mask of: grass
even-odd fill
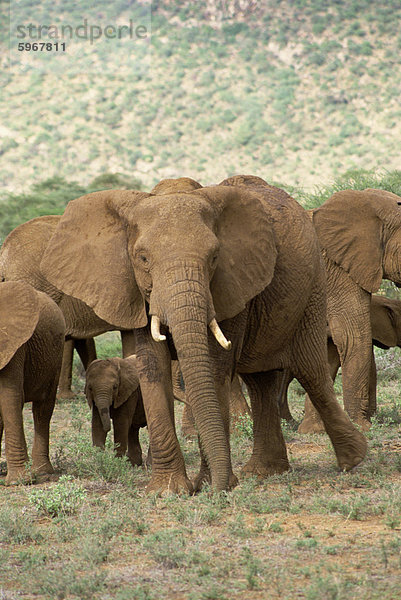
[[[380,8],[371,0],[348,3],[342,0],[329,7],[319,0],[288,1],[267,3],[236,2],[200,3],[195,11],[193,3],[185,0],[178,2],[152,2],[152,34],[146,47],[126,40],[122,46],[113,40],[101,40],[94,45],[79,40],[70,45],[65,55],[13,52],[10,70],[4,69],[4,102],[0,108],[4,125],[0,145],[2,160],[0,175],[10,192],[26,191],[27,183],[58,175],[83,185],[105,171],[128,173],[149,188],[160,178],[186,174],[207,184],[226,178],[230,165],[234,164],[237,172],[253,173],[271,179],[282,178],[292,185],[312,187],[350,168],[398,168],[400,121],[397,116],[400,78],[399,2],[392,1]],[[41,13],[35,2],[20,2],[13,9],[14,20],[28,23],[40,14],[43,21],[82,23],[83,12],[92,23],[139,21],[150,25],[144,4],[117,3],[111,16],[108,4],[100,0],[94,13],[85,1],[78,6],[56,0]],[[4,28],[0,40],[6,45],[8,31]],[[278,151],[267,154],[266,146]],[[151,45],[151,61],[146,60]]]
[[[149,474],[114,456],[111,439],[104,453],[92,448],[90,441],[90,414],[82,394],[83,380],[75,373],[79,393],[76,400],[58,402],[52,423],[51,456],[60,478],[57,482],[10,488],[0,486],[3,501],[0,506],[0,597],[53,598],[108,600],[183,598],[190,600],[276,598],[393,600],[398,597],[401,574],[401,496],[399,446],[400,431],[398,382],[379,369],[379,412],[368,435],[369,451],[364,462],[353,473],[338,473],[331,445],[325,435],[302,436],[287,427],[285,433],[292,471],[259,483],[255,478],[241,479],[239,486],[229,493],[213,494],[207,488],[192,498],[146,496],[145,489]],[[243,421],[231,432],[234,469],[238,473],[250,452],[249,422]],[[198,463],[197,442],[179,436],[190,476],[196,475]],[[303,397],[298,383],[290,386],[290,406],[298,419],[302,414]],[[32,438],[32,421],[29,408],[26,412],[27,439]],[[146,450],[147,432],[141,430],[142,445]],[[109,341],[99,337],[99,351]],[[183,406],[177,405],[178,420]]]

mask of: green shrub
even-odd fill
[[[38,512],[45,515],[53,517],[76,513],[86,498],[86,493],[85,489],[74,481],[72,476],[65,475],[60,477],[58,483],[53,486],[41,489],[33,489],[28,495],[28,499]]]
[[[18,510],[15,510],[7,506],[3,506],[0,510],[0,543],[24,544],[28,542],[37,542],[41,540],[42,536],[37,528],[32,522],[32,518],[27,514]]]
[[[105,173],[98,176],[90,182],[88,187],[90,191],[110,189],[135,189],[139,190],[142,188],[142,184],[139,179],[128,176],[121,173]]]

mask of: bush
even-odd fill
[[[344,175],[337,177],[332,184],[315,188],[314,192],[305,194],[305,208],[314,208],[321,205],[326,200],[336,191],[347,189],[351,189],[362,190],[368,188],[385,189],[401,196],[401,170],[385,171],[357,169],[352,169],[345,172]],[[341,143],[345,140],[336,135],[335,143]],[[329,137],[329,143],[334,144],[334,136]]]
[[[130,177],[121,173],[105,173],[94,178],[89,185],[89,190],[92,191],[98,190],[97,191],[109,189],[135,189],[139,190],[142,189],[142,184],[139,179]]]
[[[86,498],[86,490],[80,485],[75,483],[72,476],[65,475],[60,477],[58,483],[54,486],[42,489],[33,489],[28,495],[28,499],[38,512],[45,515],[53,517],[72,514],[76,512]]]

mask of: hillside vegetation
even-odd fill
[[[0,177],[6,190],[25,193],[34,184],[57,175],[84,185],[103,172],[122,172],[139,179],[147,189],[161,178],[188,175],[208,185],[238,172],[254,173],[270,180],[305,187],[326,183],[349,169],[395,169],[399,167],[401,55],[401,4],[396,0],[378,4],[370,0],[268,0],[260,3],[252,0],[152,2],[150,49],[141,44],[104,40],[96,42],[73,40],[64,55],[39,57],[33,53],[17,53],[11,36],[10,69],[5,71],[0,119]],[[47,1],[40,3],[41,24],[58,21],[81,23],[84,16],[95,23],[128,23],[150,23],[149,3],[120,0],[110,5],[101,0],[94,9],[84,3]],[[37,2],[22,0],[18,4],[18,22],[29,22]]]

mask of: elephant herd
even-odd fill
[[[153,467],[147,489],[152,492],[193,493],[207,480],[215,490],[227,490],[237,484],[230,457],[230,396],[232,380],[238,373],[248,387],[253,423],[253,451],[242,471],[262,477],[288,470],[289,464],[280,422],[283,406],[282,389],[295,376],[309,395],[301,431],[310,432],[323,428],[329,434],[340,469],[350,470],[364,459],[367,447],[364,434],[375,408],[372,339],[379,342],[386,323],[389,335],[383,345],[400,345],[400,308],[386,299],[371,299],[384,277],[401,285],[401,198],[390,192],[375,189],[338,191],[317,209],[307,212],[284,191],[255,176],[233,176],[214,186],[204,187],[190,178],[162,181],[149,193],[127,190],[111,190],[91,193],[70,202],[62,216],[39,217],[17,227],[5,240],[0,252],[0,296],[2,325],[0,329],[0,436],[4,427],[8,485],[23,480],[28,457],[22,422],[22,403],[32,401],[35,431],[31,466],[39,475],[52,472],[49,456],[49,424],[54,407],[65,339],[74,341],[87,369],[86,395],[92,410],[92,443],[103,446],[112,416],[119,455],[126,452],[134,465],[143,460],[137,431],[147,423]],[[178,359],[182,374],[187,405],[191,408],[199,438],[201,465],[194,482],[189,480],[176,433],[171,363]],[[121,330],[124,359],[95,360],[89,338],[110,330]],[[333,388],[333,364],[328,361],[328,331],[330,360],[335,354],[342,367],[344,411],[338,403]],[[378,303],[384,324],[375,332],[373,315]]]

